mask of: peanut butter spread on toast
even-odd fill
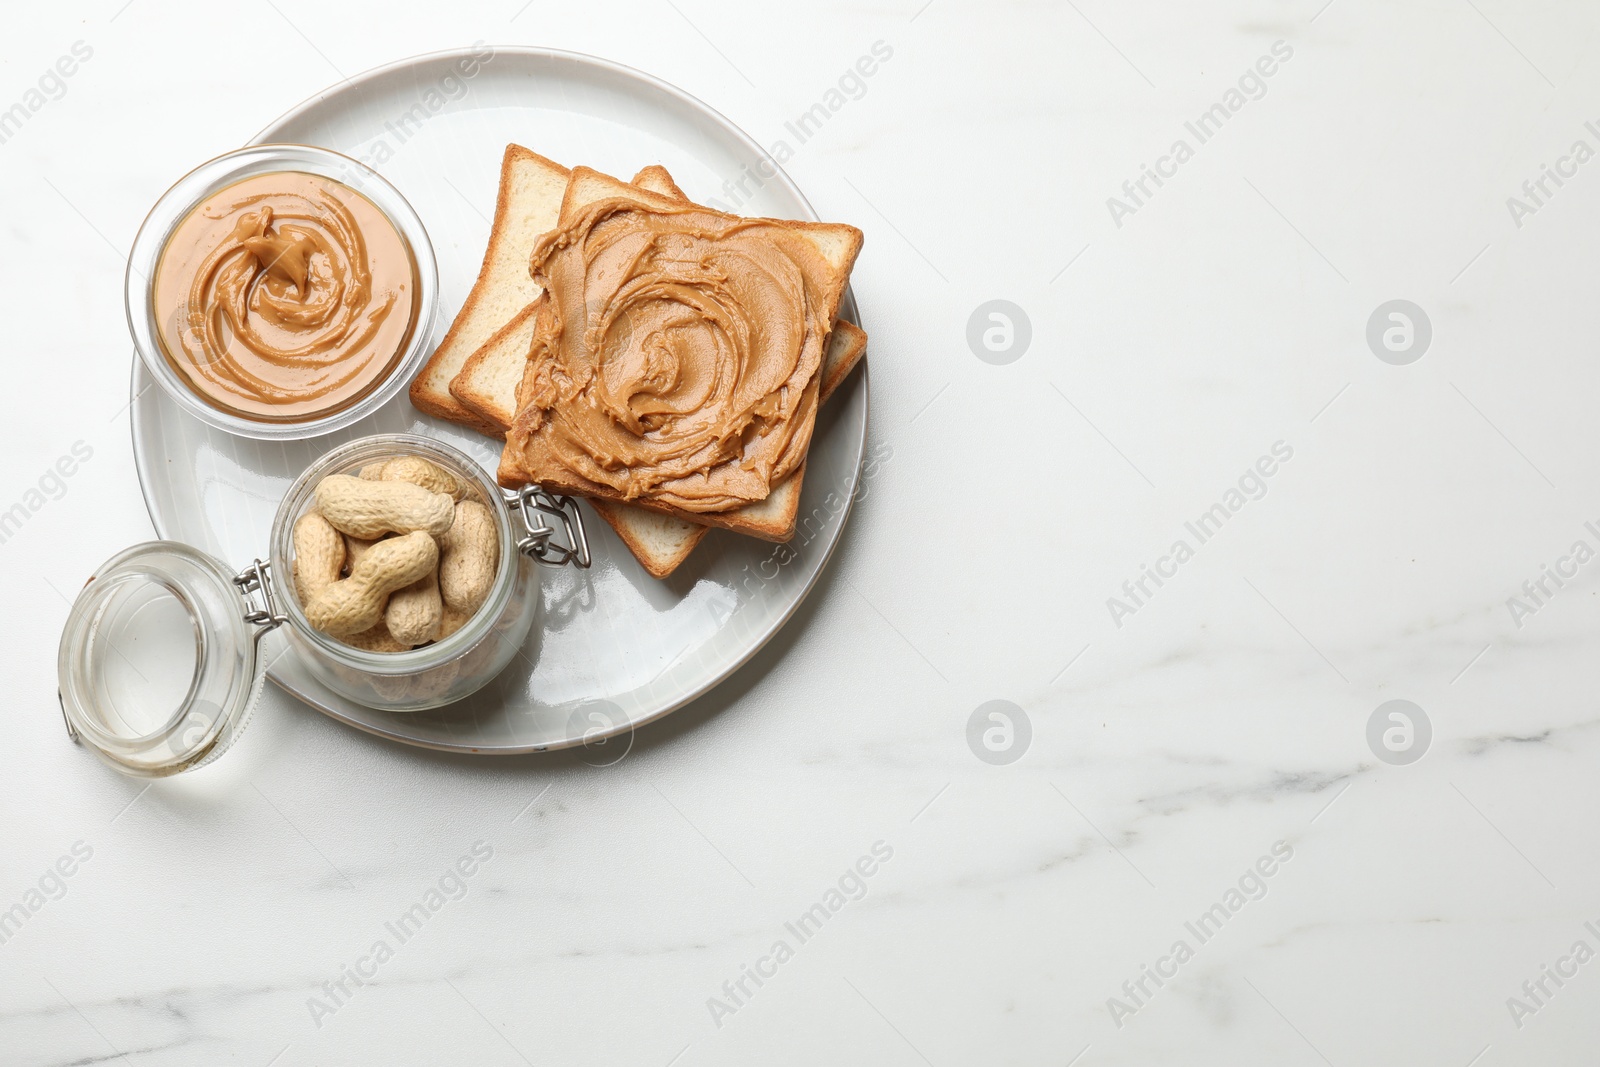
[[[693,205],[653,206],[618,197],[592,202],[538,241],[531,257],[532,275],[546,290],[507,446],[528,476],[574,491],[627,500],[643,499],[693,512],[720,512],[764,499],[806,456],[818,407],[819,369],[842,282],[806,235],[781,221],[737,218]]]

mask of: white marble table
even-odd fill
[[[23,506],[0,547],[0,661],[7,690],[0,783],[0,906],[28,914],[0,945],[0,1060],[7,1064],[743,1064],[1577,1064],[1594,1062],[1600,970],[1595,618],[1600,518],[1594,243],[1600,228],[1600,89],[1594,5],[1483,0],[990,5],[948,0],[818,8],[696,0],[619,4],[214,4],[103,0],[14,11],[0,40],[0,134],[7,394],[0,510]],[[228,149],[340,74],[477,39],[599,53],[683,85],[765,142],[790,141],[789,170],[825,217],[858,222],[869,237],[854,283],[872,339],[873,445],[890,454],[818,589],[778,640],[713,695],[644,731],[620,765],[594,769],[572,755],[490,761],[407,750],[346,729],[272,691],[243,743],[218,767],[147,788],[111,774],[63,736],[52,665],[67,599],[99,560],[150,534],[128,444],[123,258],[144,210],[187,162]],[[990,299],[1020,307],[1007,352],[968,346],[969,318]],[[892,53],[860,86],[839,79],[878,44]],[[827,114],[800,142],[790,125],[820,102]],[[1022,709],[1004,721],[972,716],[992,700]]]

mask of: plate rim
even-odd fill
[[[776,179],[800,204],[811,221],[819,221],[815,209],[787,172],[745,131],[713,107],[678,86],[626,64],[580,52],[534,46],[491,46],[494,55],[511,54],[528,59],[572,62],[580,66],[590,66],[643,83],[707,117],[777,169]],[[823,554],[811,575],[790,602],[740,655],[730,658],[704,682],[680,698],[603,734],[588,736],[587,741],[601,741],[629,734],[697,701],[737,673],[786,626],[817,585],[830,563],[853,513],[856,493],[848,493],[836,532],[823,547]],[[586,738],[571,738],[540,745],[478,746],[427,741],[355,718],[282,681],[268,668],[265,675],[279,691],[339,722],[384,739],[427,750],[485,756],[510,756],[559,751],[584,745]],[[389,62],[344,79],[311,95],[270,122],[247,141],[246,146],[269,142],[270,132],[323,105],[335,95],[421,63],[478,54],[470,49],[460,48],[423,53]],[[142,418],[138,399],[153,381],[140,388],[142,365],[134,352],[130,388],[130,439],[141,496],[158,537],[170,536],[154,504],[146,473],[147,462],[139,430]],[[854,474],[858,485],[865,459],[871,408],[869,369],[865,358],[849,377],[858,380],[863,408]],[[848,283],[840,306],[859,324],[859,310]]]

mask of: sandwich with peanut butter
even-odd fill
[[[773,540],[787,540],[793,528],[774,530],[740,513],[767,500],[775,486],[798,473],[809,446],[819,400],[825,346],[863,237],[852,226],[743,218],[653,194],[580,166],[568,184],[557,228],[541,237],[532,252],[531,274],[546,290],[499,471],[502,485],[537,483],[549,489],[624,503]]]
[[[805,454],[819,404],[864,355],[866,334],[834,316],[862,237],[854,227],[741,218],[691,204],[662,167],[646,167],[629,185],[582,167],[572,172],[515,145],[507,148],[494,230],[483,271],[454,327],[412,387],[413,400],[426,411],[508,438],[499,473],[508,486],[533,482],[586,497],[651,574],[663,578],[683,562],[712,524],[770,540],[786,540],[794,531]],[[518,276],[513,257],[520,251],[529,264]]]

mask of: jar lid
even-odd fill
[[[236,575],[214,558],[182,543],[156,540],[129,548],[105,563],[86,584],[72,606],[58,651],[59,698],[69,733],[117,770],[140,777],[168,776],[206,764],[223,752],[243,729],[261,689],[264,673],[257,670],[259,636],[280,621],[271,605],[270,584],[264,563]]]

